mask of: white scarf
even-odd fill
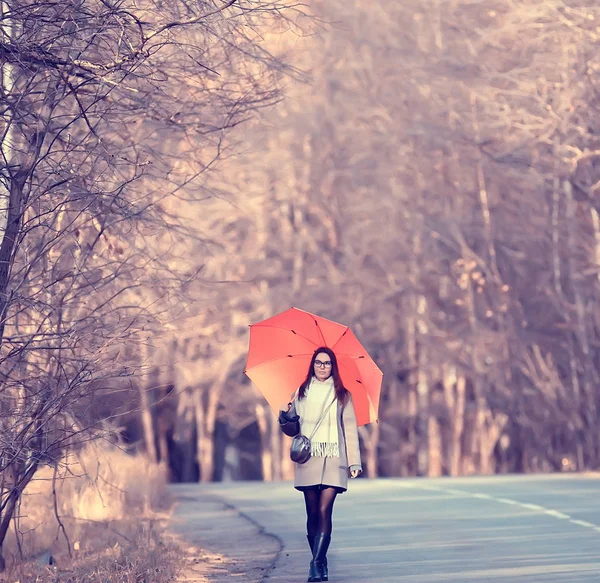
[[[337,414],[337,408],[335,402],[330,408],[329,406],[335,398],[335,390],[332,376],[322,382],[315,377],[312,378],[305,392],[305,398],[296,400],[296,411],[300,418],[302,434],[309,438],[325,411],[329,407],[328,412],[311,439],[311,457],[339,457]]]

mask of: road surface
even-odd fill
[[[555,475],[501,476],[468,478],[355,480],[350,482],[349,491],[338,497],[334,511],[334,529],[329,555],[331,582],[424,583],[516,582],[521,583],[600,583],[600,474]],[[266,573],[264,581],[292,583],[306,581],[309,556],[305,535],[305,519],[302,495],[288,483],[241,482],[237,483],[175,486],[174,491],[188,501],[199,495],[218,496],[279,540],[281,549],[271,570]]]

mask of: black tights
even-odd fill
[[[326,487],[322,489],[305,490],[304,493],[307,517],[307,533],[310,537],[315,536],[320,533],[331,535],[332,529],[332,515],[334,502],[338,491],[332,487]]]

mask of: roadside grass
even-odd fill
[[[183,552],[179,544],[166,530],[172,502],[167,492],[164,468],[150,463],[144,456],[131,456],[112,444],[90,444],[76,456],[72,454],[65,458],[58,469],[42,468],[24,493],[21,505],[4,547],[7,569],[0,577],[0,581],[8,583],[165,583],[174,581]],[[15,537],[15,527],[20,535]]]

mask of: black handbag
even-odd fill
[[[304,464],[311,458],[311,440],[333,404],[336,400],[335,396],[332,402],[325,411],[312,432],[310,438],[300,433],[294,436],[290,448],[290,456],[292,461],[299,464]]]
[[[290,448],[290,456],[292,461],[299,464],[304,464],[311,458],[311,443],[309,438],[301,434],[297,434],[293,439]]]
[[[290,437],[296,436],[300,431],[299,419],[299,415],[290,416],[287,412],[281,411],[278,420],[281,429],[284,434]]]

